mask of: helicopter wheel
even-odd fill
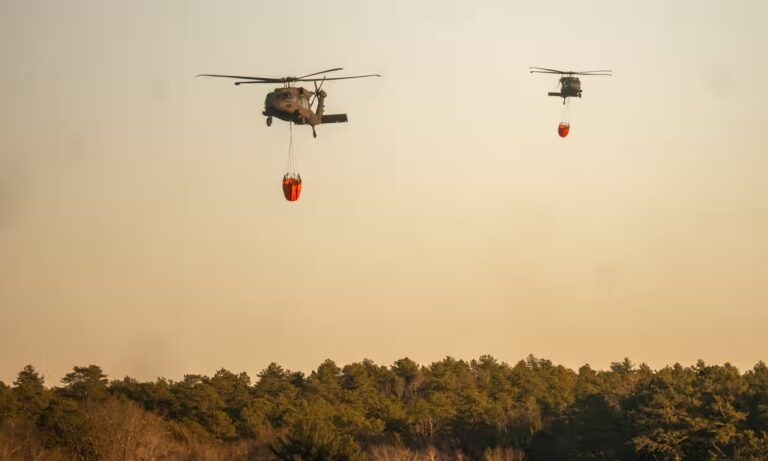
[[[271,126],[272,124],[272,116],[268,116],[266,120],[266,124],[267,126]]]

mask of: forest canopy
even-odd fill
[[[405,357],[386,367],[368,360],[341,366],[328,359],[308,375],[271,364],[254,377],[221,369],[212,376],[190,374],[178,381],[161,378],[147,383],[128,377],[112,381],[98,365],[76,366],[51,388],[33,366],[27,365],[10,384],[0,382],[0,460],[205,460],[209,459],[256,460],[485,460],[768,460],[768,368],[762,361],[743,373],[730,364],[708,365],[701,361],[692,366],[673,365],[657,370],[625,360],[611,364],[609,370],[595,370],[586,365],[576,371],[533,356],[512,365],[485,356],[469,361],[448,358],[423,366]]]

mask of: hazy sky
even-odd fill
[[[575,368],[585,363],[602,368],[626,356],[657,368],[675,362],[732,362],[743,369],[768,358],[768,151],[765,82],[768,71],[768,4],[764,1],[358,1],[0,1],[0,379],[9,382],[26,363],[33,363],[53,385],[74,365],[100,364],[113,379],[127,374],[142,379],[228,369],[254,375],[272,361],[307,372],[329,357],[342,364],[369,358],[385,365],[406,355],[423,364],[449,355],[467,359],[487,353],[511,363],[532,353]],[[326,83],[328,113],[348,112],[350,123],[318,127],[317,140],[306,126],[293,130],[304,194],[297,203],[286,203],[280,187],[287,154],[288,124],[277,121],[268,129],[261,114],[268,85],[234,86],[228,80],[193,77],[201,72],[275,76],[301,75],[339,65],[347,74],[382,73],[384,78]],[[583,98],[572,103],[570,137],[557,138],[562,102],[545,94],[556,87],[555,76],[528,74],[528,66],[614,70],[614,77],[583,78]]]

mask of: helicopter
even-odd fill
[[[209,74],[201,74],[197,76],[230,78],[241,80],[234,82],[235,85],[250,84],[282,84],[283,88],[277,88],[266,95],[263,114],[266,118],[266,125],[271,127],[274,117],[298,125],[311,125],[313,137],[317,137],[315,126],[320,124],[331,123],[344,123],[348,121],[347,114],[324,114],[326,94],[322,89],[324,81],[352,79],[382,76],[378,74],[326,78],[325,74],[322,78],[309,78],[328,73],[342,70],[342,68],[334,68],[297,77],[286,77],[278,78]],[[313,82],[315,88],[313,92],[302,87],[296,87],[295,82]],[[316,109],[312,108],[317,100]]]
[[[611,76],[611,70],[605,70],[583,71],[578,72],[572,71],[563,71],[552,69],[533,67],[529,67],[531,73],[536,73],[557,74],[561,75],[558,86],[560,90],[557,92],[549,92],[548,96],[563,97],[563,103],[564,105],[567,97],[577,97],[581,98],[582,94],[581,83],[577,75],[588,76]]]

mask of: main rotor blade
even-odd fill
[[[534,69],[540,71],[547,71],[552,73],[556,73],[565,74],[570,73],[558,70],[545,68],[535,67],[529,67],[529,69]]]
[[[244,81],[234,82],[235,85],[248,84],[266,84],[283,83],[283,81],[282,80],[278,80],[276,81]]]
[[[343,68],[332,68],[334,69],[330,69],[314,73],[299,77],[296,79],[302,79],[308,77],[335,71],[343,70]]]
[[[370,74],[366,75],[353,76],[343,77],[328,78],[318,79],[298,79],[294,81],[310,82],[336,80],[353,79],[369,77],[381,77],[381,74]]]
[[[215,74],[201,74],[196,76],[198,77],[202,76],[213,77],[232,78],[236,79],[251,80],[256,80],[267,83],[280,83],[284,81],[283,79],[269,78],[260,77],[244,76],[225,75]]]
[[[531,70],[530,73],[552,74],[562,75],[566,75],[570,73],[559,72],[547,71],[541,71]]]
[[[576,74],[581,74],[583,75],[593,73],[608,73],[613,72],[610,70],[594,70],[590,71],[585,71],[573,72]]]

